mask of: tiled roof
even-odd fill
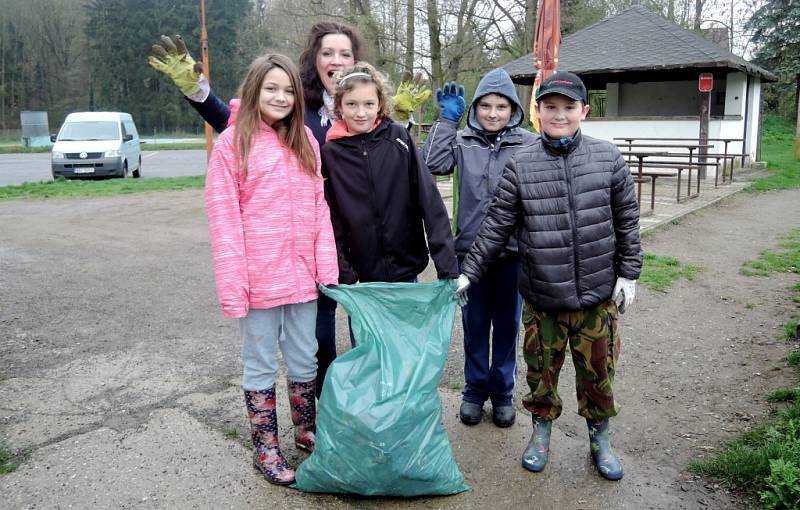
[[[563,39],[560,51],[559,69],[581,74],[594,74],[630,71],[646,71],[692,67],[701,68],[728,67],[759,76],[768,81],[775,81],[776,77],[769,71],[745,60],[728,51],[640,6],[633,6],[617,15],[590,26]],[[503,66],[514,80],[535,76],[532,53]]]

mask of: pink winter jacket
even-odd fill
[[[277,133],[266,124],[262,124],[254,136],[248,162],[248,174],[244,179],[236,162],[234,140],[234,127],[229,127],[219,136],[209,161],[205,189],[205,197],[217,290],[224,317],[236,318],[246,316],[250,308],[268,308],[281,305],[312,301],[318,297],[317,283],[338,284],[337,255],[328,206],[325,200],[320,172],[319,146],[309,130],[305,128],[316,154],[317,177],[313,178],[301,167],[296,156],[280,143]]]

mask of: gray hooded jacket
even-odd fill
[[[517,96],[513,83],[505,70],[497,68],[491,71],[480,81],[468,113],[467,126],[458,132],[458,123],[441,117],[435,122],[422,149],[422,154],[430,172],[437,175],[448,175],[458,168],[458,183],[459,201],[455,246],[457,254],[464,255],[468,252],[486,215],[504,168],[511,156],[521,147],[535,143],[538,136],[519,127],[523,119],[523,108]],[[502,95],[510,100],[514,108],[508,125],[498,135],[493,143],[478,122],[475,111],[477,102],[481,97],[492,93]],[[506,248],[506,252],[517,253],[516,239],[513,235]]]

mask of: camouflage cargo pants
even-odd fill
[[[524,356],[528,369],[526,378],[531,391],[523,398],[523,404],[531,413],[543,418],[553,420],[560,416],[563,406],[557,390],[559,374],[564,361],[568,341],[576,374],[576,384],[579,414],[587,418],[597,420],[617,415],[618,409],[614,401],[612,386],[620,347],[618,328],[618,311],[615,303],[609,300],[591,309],[579,311],[546,311],[534,310],[528,302],[524,303],[522,317],[524,329]]]

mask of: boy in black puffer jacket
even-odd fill
[[[642,263],[639,234],[639,212],[631,174],[616,146],[608,142],[581,135],[580,124],[588,112],[586,88],[576,75],[560,71],[542,82],[535,98],[543,132],[539,143],[520,149],[506,166],[485,221],[462,267],[456,297],[463,302],[470,283],[480,281],[488,266],[501,254],[511,234],[517,232],[521,266],[519,287],[524,299],[525,355],[530,392],[522,403],[532,413],[533,435],[522,457],[522,467],[538,473],[547,464],[552,421],[560,415],[563,406],[557,392],[558,377],[568,342],[576,371],[579,413],[587,419],[592,457],[602,477],[617,481],[624,475],[621,463],[609,446],[608,419],[618,414],[612,388],[619,351],[618,312],[632,303]]]

